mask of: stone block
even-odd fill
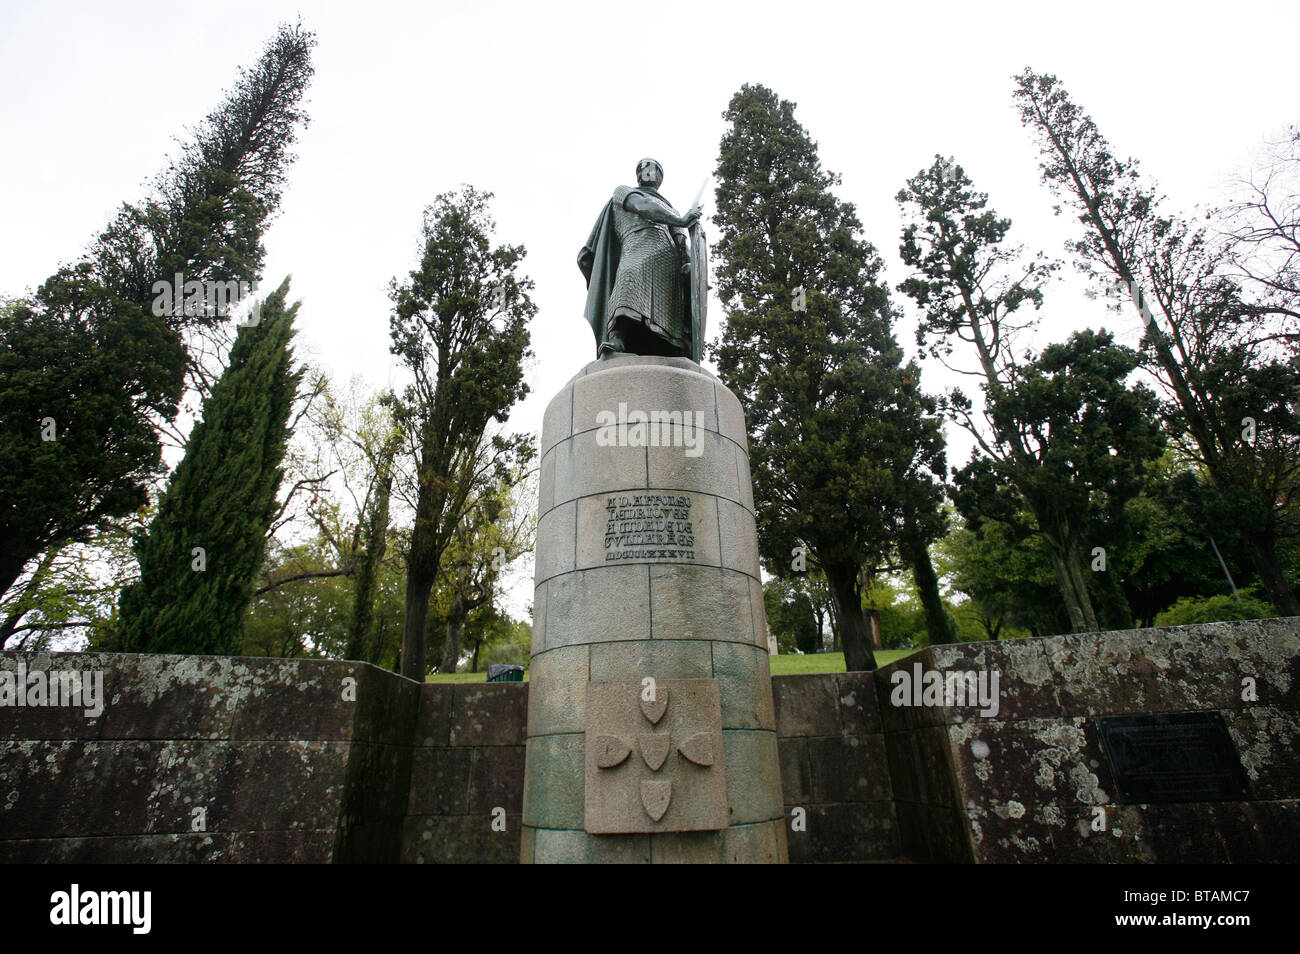
[[[745,573],[756,579],[761,579],[760,575],[756,523],[752,512],[732,500],[718,499],[718,525],[720,529],[722,562],[725,567]]]
[[[519,862],[522,834],[521,820],[518,815],[506,816],[506,831],[493,830],[491,816],[412,816],[406,819],[402,837],[402,862],[419,864],[515,864]]]
[[[528,689],[521,683],[463,683],[455,685],[450,737],[450,745],[455,746],[522,745],[526,732]]]
[[[963,804],[993,802],[1019,805],[1021,813],[1045,804],[1092,806],[1116,801],[1116,788],[1094,721],[1081,718],[1024,720],[1012,723],[984,722],[952,726],[947,729],[951,756]]]
[[[778,750],[781,772],[783,799],[787,809],[797,806],[807,806],[812,800],[812,782],[808,751],[808,740],[800,738],[783,738],[778,738]]]
[[[573,392],[571,387],[565,387],[549,402],[544,412],[542,433],[538,451],[544,458],[555,445],[568,439],[572,434],[572,410]]]
[[[540,864],[649,864],[651,859],[650,834],[632,834],[591,836],[580,830],[556,830],[539,828],[535,833],[534,862]]]
[[[712,648],[714,677],[718,680],[722,704],[722,726],[728,729],[739,728],[775,731],[776,723],[772,700],[770,666],[767,651],[750,644],[715,642]]]
[[[646,699],[647,689],[639,679],[592,683],[588,684],[585,756],[585,830],[593,834],[712,830],[727,827],[727,785],[718,683],[712,679],[657,679],[651,700]]]
[[[670,413],[691,414],[691,422],[710,432],[719,431],[713,378],[697,370],[646,364],[632,368],[595,370],[575,380],[572,387],[574,432],[578,433],[597,428],[602,420],[638,420],[643,413],[647,419],[667,420]],[[613,417],[602,417],[603,412]]]
[[[831,737],[806,740],[811,771],[813,801],[819,803],[886,801],[892,797],[888,766],[883,739],[879,735],[860,737]]]
[[[912,860],[953,864],[972,863],[974,858],[968,823],[963,813],[955,807],[927,805],[900,801],[895,803],[902,854]]]
[[[1056,677],[1048,661],[1043,639],[1013,639],[991,642],[962,643],[930,647],[930,665],[944,673],[976,673],[977,681],[987,673],[991,690],[991,674],[997,673],[996,711],[985,717],[978,706],[940,708],[938,722],[951,723],[979,718],[994,718],[1005,721],[1033,718],[1053,718],[1061,711],[1056,692]],[[964,687],[968,694],[970,686],[968,681]]]
[[[537,828],[582,829],[584,813],[584,742],[582,733],[544,736],[527,739],[524,803],[524,824]]]
[[[768,651],[767,635],[768,630],[761,584],[757,578],[746,576],[750,593],[751,617],[753,621],[755,644]]]
[[[779,819],[768,822],[731,826],[723,832],[726,851],[726,862],[732,864],[785,864],[788,860],[788,851],[783,830],[784,822]]]
[[[543,516],[553,508],[555,501],[556,456],[552,453],[548,453],[542,457],[539,467],[538,517]]]
[[[720,433],[735,443],[747,453],[749,448],[746,429],[744,411],[738,398],[727,388],[719,382],[715,385],[717,401]]]
[[[595,430],[577,435],[554,448],[555,462],[555,506],[583,497],[609,493],[624,493],[628,491],[648,488],[647,448],[625,446],[601,447],[597,445]]]
[[[577,501],[576,566],[579,570],[640,563],[659,565],[697,565],[719,566],[721,561],[716,499],[707,494],[649,491],[623,494],[610,494],[584,498]]]
[[[533,656],[544,651],[546,639],[546,621],[547,623],[549,581],[545,581],[535,586],[532,613],[533,611],[530,651]]]
[[[737,478],[739,493],[738,502],[752,513],[755,512],[751,471],[748,452],[739,445],[733,444],[734,454],[736,460]]]
[[[561,646],[620,640],[650,640],[651,628],[649,570],[645,565],[632,564],[605,567],[552,578],[546,594],[548,615],[543,650]]]
[[[223,685],[214,681],[213,686],[224,688],[236,699],[236,717],[229,737],[236,740],[319,740],[346,741],[354,738],[357,703],[343,700],[349,687],[359,700],[363,693],[366,665],[361,663],[337,662],[304,666],[302,660],[233,658],[230,679]]]
[[[450,744],[451,713],[454,702],[454,685],[446,684],[425,683],[419,686],[419,707],[414,740],[416,747],[444,747]]]
[[[484,747],[473,750],[474,757],[470,773],[469,814],[489,815],[498,808],[504,808],[507,815],[519,815],[522,809],[522,783],[525,767],[525,745],[503,746]]]
[[[748,578],[736,572],[712,567],[654,565],[649,569],[652,635],[654,640],[699,639],[755,645]]]
[[[1210,623],[1202,627],[1178,627],[1069,635],[1043,640],[1043,646],[1057,683],[1057,693],[1063,715],[1094,715],[1241,708],[1241,675],[1264,675],[1243,670],[1257,668],[1251,661],[1242,666],[1242,628]]]
[[[569,501],[551,509],[538,519],[535,554],[535,582],[539,584],[555,576],[573,571],[576,567],[575,556],[576,526],[578,501]]]
[[[783,811],[780,784],[780,768],[776,734],[772,732],[743,730],[723,730],[723,743],[727,768],[727,794],[732,826],[783,818]]]
[[[1222,712],[1254,797],[1266,800],[1300,797],[1300,722],[1293,712],[1266,705]]]
[[[841,735],[838,686],[834,674],[807,674],[773,677],[772,686],[778,734],[783,737],[808,737]]]
[[[557,648],[534,656],[531,663],[527,733],[529,737],[548,734],[582,732],[585,722],[586,689],[590,674],[588,645]]]
[[[721,864],[727,861],[726,830],[650,834],[651,861],[655,864]]]
[[[335,742],[276,742],[235,745],[235,760],[228,770],[230,782],[227,797],[212,797],[208,817],[225,817],[222,827],[233,830],[330,829],[337,825],[344,794],[351,744]]]
[[[787,812],[786,835],[791,863],[858,863],[891,861],[901,856],[902,852],[898,827],[892,803],[884,802],[814,805],[806,807],[803,831],[790,828]]]
[[[883,732],[876,695],[876,685],[871,672],[847,672],[834,674],[838,690],[842,733],[846,736],[860,736],[876,734]]]
[[[738,502],[740,498],[739,480],[734,455],[734,446],[725,438],[711,431],[701,431],[696,436],[695,448],[671,447],[649,447],[647,455],[648,487],[693,494],[708,494]]]
[[[469,784],[473,750],[466,748],[422,748],[416,750],[413,761],[408,814],[415,815],[435,814],[440,815],[465,814],[469,809]]]
[[[712,678],[712,645],[709,641],[683,639],[624,642],[609,642],[592,644],[590,652],[590,678],[592,682],[606,682],[626,680],[640,681],[648,676],[658,680]]]

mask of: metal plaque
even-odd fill
[[[1119,801],[1126,804],[1248,800],[1252,798],[1236,748],[1218,711],[1097,717],[1103,746],[1118,786]]]

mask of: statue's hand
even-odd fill
[[[689,211],[683,219],[680,227],[688,228],[699,220],[702,215],[702,210],[698,205]]]
[[[681,267],[681,275],[689,275],[692,270],[692,266],[690,262],[684,262]]]

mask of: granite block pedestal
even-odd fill
[[[788,856],[746,434],[740,401],[714,377],[686,358],[626,356],[590,363],[549,403],[543,428],[521,861],[529,862],[785,862]]]

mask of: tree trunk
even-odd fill
[[[1271,533],[1265,531],[1246,535],[1246,541],[1249,552],[1271,601],[1280,616],[1300,616],[1300,604],[1294,591],[1286,579],[1275,550],[1275,536]]]
[[[438,670],[442,673],[455,673],[459,661],[461,638],[467,611],[465,600],[458,592],[453,598],[451,607],[447,615],[446,633],[442,661]]]
[[[1083,610],[1076,594],[1072,575],[1069,571],[1065,557],[1053,543],[1047,542],[1046,548],[1053,567],[1069,619],[1072,632],[1087,632],[1087,627]]]
[[[407,584],[403,622],[402,647],[400,655],[402,675],[419,682],[424,682],[427,671],[427,642],[426,629],[430,595],[433,579],[418,572],[413,563],[408,569]]]
[[[858,568],[850,566],[846,568],[828,569],[826,574],[835,605],[839,632],[844,651],[847,671],[871,671],[877,668],[873,652],[870,628],[862,606],[857,584]]]
[[[380,568],[385,551],[392,477],[390,471],[392,455],[386,451],[380,462],[376,475],[375,496],[367,510],[362,551],[359,555],[360,564],[356,581],[351,621],[345,657],[349,659],[376,663],[378,654],[377,641],[374,636],[374,597]]]
[[[1134,615],[1118,578],[1113,572],[1108,570],[1092,573],[1092,580],[1097,591],[1099,612],[1098,620],[1100,627],[1106,630],[1127,629],[1133,627]]]
[[[903,547],[907,559],[911,562],[916,586],[924,609],[930,645],[942,645],[958,642],[952,621],[944,608],[936,574],[926,546],[917,540],[910,540]]]
[[[1071,539],[1066,552],[1066,566],[1071,576],[1074,588],[1080,606],[1083,612],[1083,619],[1086,632],[1097,632],[1101,630],[1084,575],[1082,553],[1077,541]]]

